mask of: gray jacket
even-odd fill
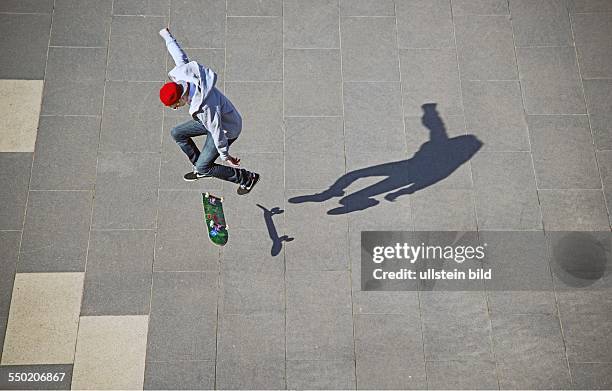
[[[171,80],[178,83],[185,81],[196,88],[190,102],[189,113],[196,120],[202,123],[210,133],[221,158],[227,161],[228,153],[228,139],[234,139],[239,136],[242,126],[242,119],[239,113],[227,97],[222,94],[215,86],[217,79],[217,75],[214,71],[195,61],[189,61],[187,55],[181,48],[174,37],[164,28],[159,34],[164,38],[169,52],[176,65],[168,74]]]

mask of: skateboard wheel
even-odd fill
[[[223,202],[224,201],[224,197],[220,197],[220,201]]]
[[[205,195],[206,198],[210,198],[208,197],[210,196],[208,192],[206,192]]]

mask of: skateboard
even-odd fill
[[[225,221],[222,202],[223,202],[223,198],[214,196],[207,192],[202,194],[202,199],[204,211],[204,215],[209,237],[212,243],[216,245],[223,246],[228,242],[228,235],[227,226]]]

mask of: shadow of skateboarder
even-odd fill
[[[277,207],[275,207],[270,210],[267,209],[261,205],[257,204],[258,207],[263,210],[264,214],[264,218],[266,225],[270,238],[273,242],[271,250],[271,255],[275,256],[279,254],[282,248],[282,242],[289,242],[295,239],[284,234],[282,237],[279,237],[275,226],[273,220],[273,215],[281,214],[285,211]]]

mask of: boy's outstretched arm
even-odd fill
[[[174,61],[177,66],[185,64],[189,62],[189,60],[186,54],[182,49],[176,40],[171,34],[167,28],[163,28],[159,33],[161,37],[165,40],[167,48]]]

